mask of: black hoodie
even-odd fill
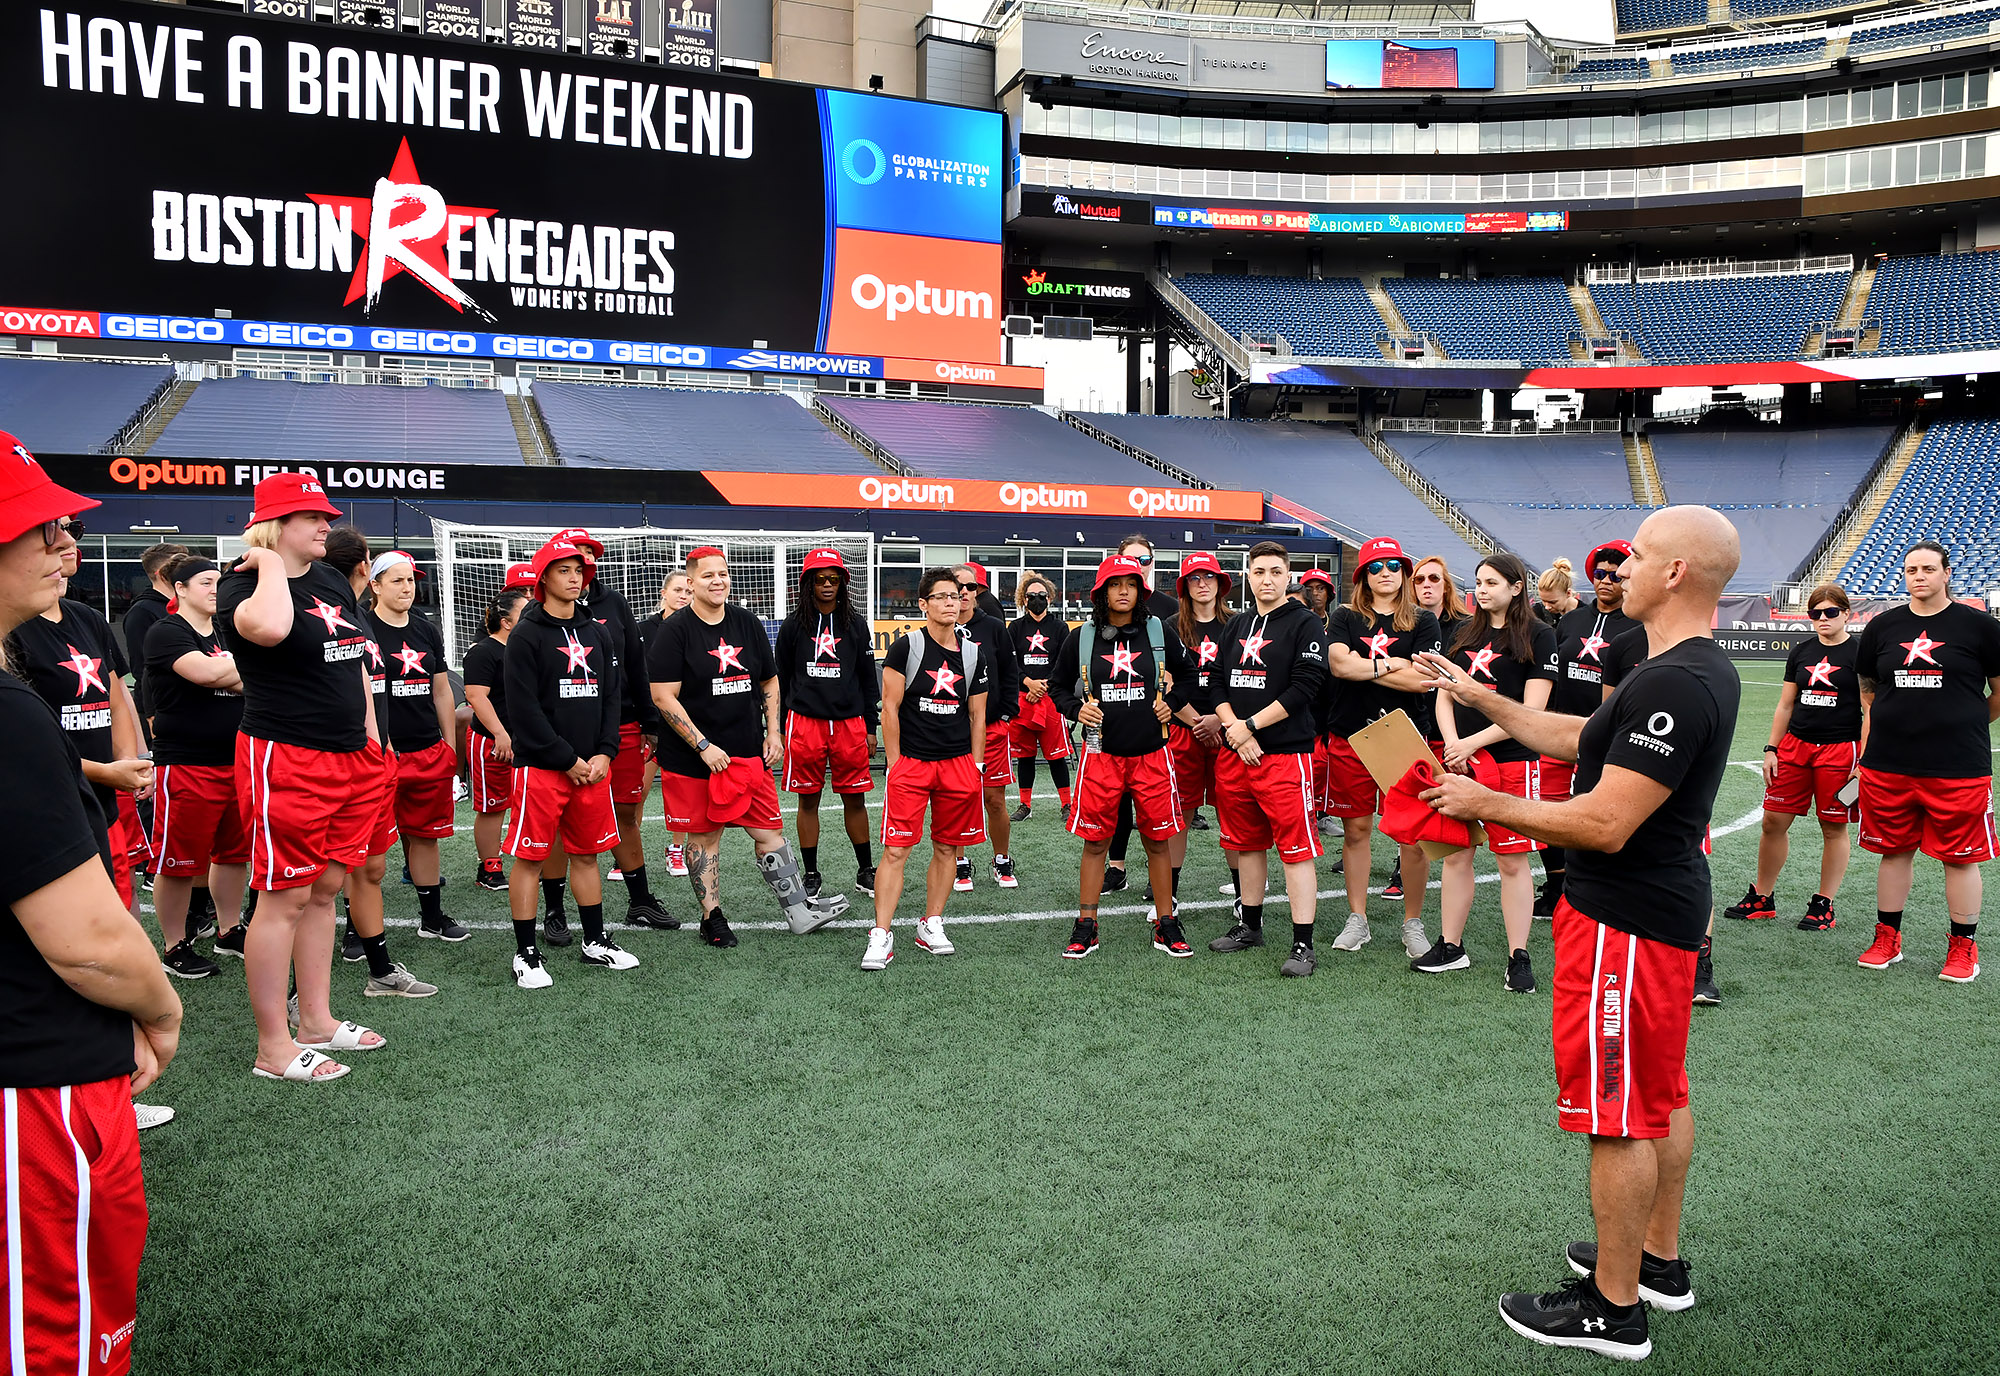
[[[518,765],[566,772],[580,758],[617,755],[623,680],[611,643],[610,627],[599,624],[580,603],[571,620],[552,618],[540,602],[530,601],[506,645],[504,678],[507,720]]]
[[[134,696],[142,721],[153,715],[155,710],[147,694],[146,643],[150,630],[168,615],[168,599],[153,588],[149,587],[136,596],[121,620],[121,628],[126,639],[126,657],[134,679]]]
[[[1021,675],[1012,636],[1006,623],[982,609],[960,627],[961,633],[975,640],[987,650],[993,677],[988,697],[988,727],[1013,719],[1017,709]]]
[[[1102,750],[1109,755],[1140,757],[1164,747],[1165,729],[1153,710],[1153,700],[1160,680],[1143,614],[1124,626],[1098,625],[1095,630],[1089,692],[1103,710]],[[1083,626],[1069,632],[1050,675],[1050,695],[1065,718],[1076,720],[1084,700],[1078,692]],[[1163,624],[1162,657],[1175,685],[1165,696],[1170,712],[1177,712],[1188,701],[1187,686],[1195,672],[1172,624]]]
[[[782,711],[825,720],[862,719],[870,736],[878,732],[881,700],[880,677],[871,642],[873,633],[857,613],[843,627],[805,601],[781,624],[776,637],[775,650]],[[831,636],[831,645],[821,638]]]
[[[1237,718],[1247,723],[1252,715],[1274,702],[1281,702],[1289,714],[1283,721],[1266,725],[1255,734],[1260,747],[1267,754],[1308,753],[1316,743],[1315,704],[1327,672],[1324,625],[1308,608],[1287,598],[1268,614],[1250,610],[1235,615],[1224,634],[1215,700],[1228,702]]]
[[[647,733],[657,735],[664,729],[664,724],[650,695],[650,685],[642,667],[645,663],[644,646],[634,614],[621,593],[593,578],[580,604],[605,632],[614,667],[618,670],[622,685],[619,708],[620,724],[638,724]]]

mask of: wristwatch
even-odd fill
[[[698,754],[703,753],[711,746],[711,742],[707,738],[703,737],[696,742],[694,746]]]
[[[1763,748],[1765,753],[1779,753],[1779,747],[1772,745],[1767,745]]]

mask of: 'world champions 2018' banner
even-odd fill
[[[696,340],[730,348],[996,363],[1000,357],[1001,123],[993,113],[687,71],[110,0],[0,6],[0,127],[7,129],[10,213],[0,218],[0,302],[71,312],[326,324],[381,330],[643,341]]]

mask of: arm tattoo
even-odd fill
[[[677,704],[665,708],[662,712],[663,717],[669,723],[691,748],[703,737],[686,714]]]
[[[690,882],[704,917],[711,915],[719,906],[719,876],[716,871],[716,862],[701,848],[692,845],[687,848],[686,861]]]
[[[1878,686],[1875,678],[1868,676],[1859,676],[1858,680],[1860,693],[1873,697],[1877,694]]]

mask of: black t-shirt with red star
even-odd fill
[[[708,624],[694,605],[667,619],[648,652],[648,672],[651,683],[679,682],[679,704],[698,731],[733,758],[761,757],[764,727],[761,683],[777,676],[776,658],[762,622],[744,607],[726,603],[719,623]],[[706,778],[711,772],[698,753],[669,726],[661,735],[658,757],[661,769],[688,777]]]
[[[925,627],[915,633],[923,651],[920,667],[905,683],[898,713],[900,755],[916,760],[939,761],[968,757],[972,750],[970,706],[973,696],[985,696],[987,712],[991,714],[993,670],[989,652],[982,646],[976,658],[971,681],[967,682],[963,648],[940,646]],[[895,642],[884,659],[883,672],[902,676],[908,657],[906,639]]]
[[[1103,712],[1099,747],[1107,754],[1128,757],[1144,756],[1164,747],[1165,729],[1152,706],[1161,680],[1145,618],[1123,626],[1098,625],[1091,633],[1093,662],[1089,667],[1089,693]],[[1068,634],[1057,660],[1050,690],[1062,715],[1075,721],[1085,699],[1077,690],[1082,671],[1081,660],[1085,627],[1081,626]],[[1182,686],[1191,675],[1189,661],[1171,624],[1162,624],[1161,659],[1175,686],[1164,696],[1171,713],[1187,701]]]
[[[1329,618],[1327,638],[1329,646],[1343,644],[1365,660],[1401,658],[1407,661],[1419,652],[1442,650],[1442,634],[1437,618],[1430,611],[1419,609],[1411,630],[1397,631],[1393,615],[1363,614],[1346,605],[1336,608]],[[1370,681],[1342,681],[1325,713],[1326,731],[1344,738],[1397,709],[1404,710],[1425,739],[1436,739],[1433,692],[1411,693]]]
[[[321,751],[347,753],[366,748],[367,685],[364,670],[371,639],[347,579],[317,560],[288,583],[294,614],[290,633],[275,646],[262,646],[237,633],[233,620],[236,610],[256,592],[257,574],[240,568],[224,574],[219,584],[216,623],[224,644],[234,656],[244,687],[245,709],[240,729],[245,736]]]
[[[56,712],[63,729],[83,760],[109,764],[115,757],[111,724],[111,682],[126,672],[124,657],[104,616],[86,604],[65,598],[60,601],[60,623],[38,616],[23,622],[14,634],[23,659],[18,668],[32,687]],[[105,787],[92,785],[107,820],[116,817],[116,791]]]
[[[1062,617],[1050,612],[1039,620],[1026,614],[1008,624],[1021,679],[1049,680],[1055,660],[1070,629]]]
[[[405,626],[394,626],[372,611],[364,612],[365,624],[380,654],[369,654],[370,678],[379,730],[395,751],[405,753],[426,750],[443,739],[433,699],[433,677],[446,670],[443,634],[425,618],[412,611]]]
[[[209,658],[228,658],[216,631],[203,635],[181,615],[168,615],[157,622],[148,633],[144,645],[149,696],[153,710],[153,750],[157,765],[232,766],[235,740],[244,709],[241,694],[196,683],[180,675],[173,666],[189,653]]]
[[[1969,778],[1992,775],[1987,680],[2000,674],[2000,622],[1968,606],[1954,602],[1935,614],[1921,617],[1905,605],[1885,610],[1866,624],[1859,637],[1857,672],[1875,683],[1869,739],[1862,763],[1869,768],[1914,777]]]
[[[1557,680],[1557,635],[1546,623],[1534,619],[1529,626],[1532,648],[1530,660],[1524,662],[1509,653],[1508,632],[1488,625],[1480,637],[1462,649],[1453,649],[1449,658],[1482,686],[1517,701],[1523,701],[1528,682]],[[1489,718],[1475,709],[1454,703],[1454,724],[1460,741],[1491,726]],[[1509,737],[1484,748],[1497,761],[1518,762],[1536,759],[1536,754]]]
[[[1624,632],[1639,625],[1620,610],[1601,611],[1593,599],[1565,614],[1557,621],[1558,671],[1549,702],[1549,710],[1586,717],[1594,713],[1603,700],[1604,672],[1611,644]]]
[[[1218,683],[1217,676],[1224,639],[1228,626],[1228,618],[1218,617],[1210,621],[1193,623],[1193,636],[1183,644],[1191,669],[1183,686],[1185,701],[1204,716],[1213,714]],[[1175,626],[1178,635],[1178,620],[1168,623]]]
[[[776,635],[775,654],[783,711],[826,721],[860,718],[871,735],[878,728],[880,700],[879,672],[872,650],[868,625],[855,613],[842,625],[835,618],[807,607],[787,618]]]
[[[1797,643],[1788,655],[1784,680],[1797,686],[1797,697],[1788,728],[1788,733],[1809,744],[1837,744],[1858,741],[1861,728],[1861,708],[1857,670],[1859,638],[1851,635],[1838,645],[1827,646],[1814,634]]]

